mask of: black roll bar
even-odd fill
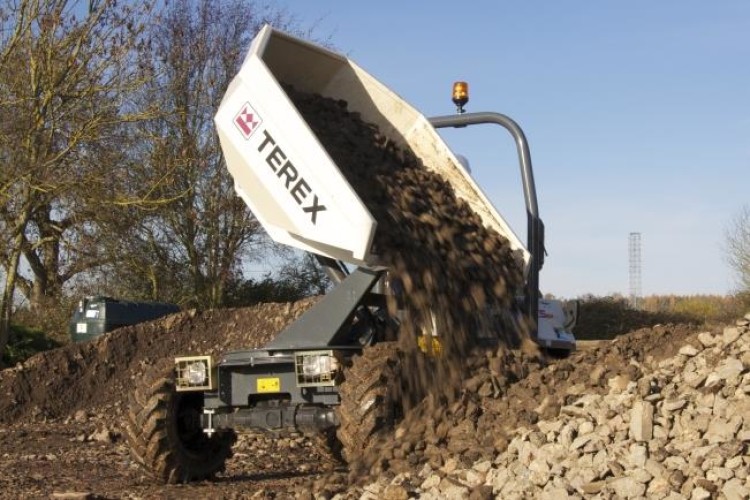
[[[537,333],[537,327],[539,303],[539,273],[543,265],[545,252],[544,245],[544,225],[539,215],[535,185],[529,147],[524,133],[520,126],[508,116],[493,112],[477,112],[452,115],[440,116],[429,118],[429,122],[436,128],[452,127],[457,128],[478,124],[496,124],[505,128],[512,136],[516,144],[521,172],[527,216],[527,247],[530,254],[529,269],[524,301],[524,309],[532,326],[534,337]]]

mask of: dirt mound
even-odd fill
[[[600,348],[573,353],[569,358],[561,360],[542,360],[514,351],[505,351],[473,356],[458,400],[449,405],[432,396],[410,412],[396,430],[374,446],[378,453],[373,453],[352,469],[349,480],[355,484],[362,484],[384,475],[391,477],[396,474],[418,471],[427,465],[434,469],[442,467],[450,461],[456,466],[468,467],[480,460],[491,460],[506,449],[512,434],[520,427],[532,425],[541,420],[557,418],[562,407],[586,394],[604,394],[609,390],[608,379],[621,376],[623,383],[640,380],[642,373],[640,365],[646,361],[654,362],[674,356],[679,348],[688,343],[696,344],[699,330],[692,325],[665,325],[636,331],[605,344]]]
[[[750,493],[749,460],[750,423],[747,418],[750,400],[750,313],[733,325],[704,332],[683,326],[669,326],[635,332],[592,352],[579,353],[570,359],[572,364],[558,363],[532,372],[498,399],[484,398],[480,414],[503,417],[484,429],[477,423],[476,433],[491,432],[498,437],[495,453],[475,457],[467,452],[432,456],[426,463],[417,461],[410,468],[379,475],[364,490],[375,497],[476,498],[747,498]],[[446,447],[455,446],[450,436],[456,428],[469,427],[461,418],[447,431]],[[533,416],[526,422],[517,417],[524,414]],[[390,444],[397,448],[406,444],[404,440]],[[362,489],[351,489],[349,499]]]
[[[160,359],[181,355],[210,354],[216,356],[230,350],[258,347],[268,341],[315,303],[313,298],[294,303],[286,304],[263,304],[245,308],[182,312],[154,321],[116,330],[90,342],[74,344],[36,355],[17,367],[0,371],[0,422],[7,423],[24,416],[45,417],[62,417],[81,409],[119,403],[137,382],[134,378],[144,364],[151,364]]]

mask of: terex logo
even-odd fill
[[[265,161],[268,165],[275,173],[280,182],[283,182],[286,189],[291,196],[302,209],[304,213],[309,213],[313,224],[316,224],[318,213],[327,210],[324,205],[319,204],[319,199],[305,179],[299,173],[294,165],[288,159],[281,146],[277,144],[275,140],[267,130],[263,130],[263,137],[257,151],[266,155]],[[302,204],[307,202],[307,206]]]
[[[262,120],[258,114],[247,101],[235,117],[234,122],[237,127],[243,135],[245,139],[249,139],[262,122]]]

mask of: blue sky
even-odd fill
[[[511,116],[524,128],[531,147],[540,211],[545,224],[548,256],[541,277],[542,291],[569,298],[588,293],[599,295],[628,292],[628,233],[642,234],[642,294],[725,294],[737,286],[723,252],[726,227],[743,206],[750,203],[750,2],[678,0],[613,2],[593,1],[404,1],[282,0],[274,3],[287,8],[304,27],[315,23],[318,37],[330,36],[332,44],[428,116],[453,113],[449,90],[454,80],[468,80],[472,96],[467,111],[497,111]],[[525,211],[513,142],[499,127],[482,126],[441,133],[454,150],[469,157],[474,178],[525,241]]]

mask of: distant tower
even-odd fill
[[[640,306],[641,288],[641,233],[632,231],[629,235],[629,274],[630,296],[630,304],[632,308],[636,309]]]

